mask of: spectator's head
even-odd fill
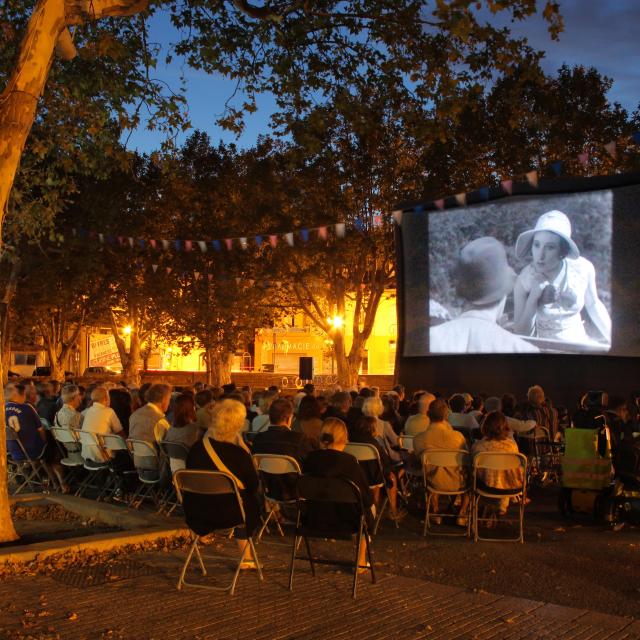
[[[505,440],[510,437],[511,433],[506,417],[501,411],[490,411],[485,417],[482,423],[481,428],[482,435],[488,440]]]
[[[464,393],[462,394],[465,399],[465,412],[470,410],[472,408],[473,402],[473,396],[468,393]]]
[[[507,416],[512,417],[514,416],[517,404],[517,398],[512,394],[503,394],[501,401],[501,411]],[[485,410],[486,408],[486,402],[485,404]]]
[[[502,411],[502,403],[500,398],[493,396],[489,396],[484,402],[484,407],[487,414],[494,411]]]
[[[230,383],[222,385],[222,389],[225,396],[227,396],[236,391],[236,387],[235,383]]]
[[[140,386],[138,394],[139,398],[140,406],[142,406],[148,402],[146,395],[148,391],[152,385],[151,383],[145,383]]]
[[[258,406],[260,410],[263,415],[267,415],[269,412],[271,406],[278,396],[278,394],[272,391],[267,391],[260,397]]]
[[[195,393],[197,393],[205,389],[205,384],[202,382],[195,382],[194,385],[194,389]]]
[[[99,403],[105,406],[110,406],[110,398],[109,393],[106,387],[102,386],[98,386],[93,389],[91,393],[91,397],[92,403]]]
[[[354,436],[364,436],[375,437],[377,433],[377,419],[371,416],[361,416],[356,422],[353,429]]]
[[[383,414],[384,408],[383,404],[380,398],[376,396],[372,396],[365,399],[362,408],[362,413],[366,416],[372,416],[377,418]]]
[[[244,426],[246,415],[246,408],[243,403],[233,399],[225,398],[213,406],[211,419],[212,423],[209,432],[216,440],[226,442],[235,442],[238,434]]]
[[[418,412],[422,414],[427,415],[431,403],[435,400],[435,396],[428,392],[424,392],[419,398],[417,402]]]
[[[8,383],[4,388],[4,392],[5,402],[13,402],[21,404],[26,401],[26,393],[25,386],[21,384],[17,383]]]
[[[433,423],[446,421],[449,414],[449,407],[446,401],[442,398],[436,398],[430,403],[428,411],[428,416],[431,422]]]
[[[314,384],[310,383],[308,383],[303,386],[303,391],[305,394],[313,396],[315,392],[315,388]]]
[[[340,391],[336,393],[331,397],[330,402],[331,406],[336,410],[342,414],[346,414],[351,406],[351,396],[349,392]]]
[[[318,419],[321,417],[321,406],[317,398],[311,395],[306,395],[300,401],[297,417],[301,421],[305,420]]]
[[[489,307],[502,303],[513,289],[515,283],[516,275],[508,263],[505,249],[501,242],[492,237],[481,237],[470,242],[462,248],[453,275],[457,294],[473,306]]]
[[[393,391],[397,393],[398,396],[400,401],[404,400],[405,398],[405,387],[402,385],[397,385],[393,387]]]
[[[210,389],[201,389],[196,393],[195,398],[195,403],[198,408],[202,408],[207,406],[213,402],[213,395]]]
[[[454,394],[449,400],[449,405],[453,413],[463,413],[466,406],[466,402],[465,398],[463,394]]]
[[[271,425],[290,427],[294,411],[293,403],[287,398],[279,398],[274,400],[269,409],[269,419]]]
[[[323,423],[320,435],[320,444],[322,448],[343,451],[348,441],[348,435],[346,426],[344,422],[337,418],[328,418]]]
[[[619,396],[612,396],[608,398],[608,409],[612,412],[619,416],[625,424],[629,420],[631,416],[630,412],[629,407],[625,399]]]
[[[25,396],[26,402],[31,404],[35,406],[38,400],[38,394],[36,386],[32,383],[25,385]]]
[[[534,385],[528,389],[527,394],[527,399],[530,404],[536,407],[539,407],[543,405],[545,400],[545,395],[544,391],[542,387],[538,385]]]
[[[391,404],[392,409],[394,412],[398,412],[400,405],[400,398],[396,392],[391,391],[385,394],[383,399],[387,399]]]
[[[364,398],[368,398],[374,396],[374,392],[371,388],[367,387],[362,387],[359,392],[359,395]]]
[[[173,426],[179,428],[186,426],[196,421],[196,412],[194,398],[189,394],[180,394],[175,400],[173,414]]]
[[[151,385],[146,394],[146,401],[155,405],[165,414],[168,410],[171,399],[171,386],[164,383],[159,383]]]
[[[79,387],[73,384],[68,384],[63,387],[61,392],[61,396],[63,403],[70,406],[75,409],[80,405],[82,399],[80,393]]]

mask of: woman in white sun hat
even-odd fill
[[[561,211],[553,210],[545,213],[538,218],[535,228],[521,233],[517,239],[515,249],[516,256],[521,260],[530,259],[530,263],[519,273],[514,289],[514,333],[577,343],[585,343],[590,341],[583,324],[581,312],[584,307],[601,336],[601,341],[611,344],[611,320],[608,312],[597,293],[594,265],[590,261],[580,255],[580,251],[571,237],[571,224],[567,216]]]

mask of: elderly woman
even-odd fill
[[[243,427],[246,416],[246,408],[241,402],[231,399],[226,399],[217,403],[212,409],[212,425],[201,441],[195,443],[189,453],[186,463],[187,469],[222,471],[233,475],[239,488],[246,519],[246,527],[238,527],[235,531],[236,540],[240,549],[245,551],[245,560],[241,567],[248,570],[257,567],[247,548],[247,538],[253,534],[259,526],[258,477],[251,456],[248,451],[237,444],[239,434]],[[184,506],[188,526],[199,535],[205,535],[214,529],[214,524],[211,520],[206,496],[187,493],[184,497]],[[229,527],[238,523],[238,512],[234,498],[229,496],[227,507],[216,513],[215,528]],[[222,513],[228,516],[225,524]]]
[[[519,274],[514,289],[514,332],[524,335],[528,335],[574,343],[586,343],[590,341],[582,321],[581,312],[584,307],[603,340],[610,345],[611,339],[611,320],[607,309],[598,297],[594,265],[590,261],[580,255],[580,251],[571,237],[571,224],[567,216],[561,211],[554,210],[544,213],[538,220],[535,227],[520,234],[516,242],[515,251],[517,258],[531,261]]]
[[[261,413],[254,418],[251,424],[251,431],[255,433],[266,430],[269,425],[269,410],[272,404],[278,396],[277,392],[270,391],[265,393],[259,398],[258,407]]]
[[[398,463],[402,461],[400,454],[400,449],[398,437],[389,422],[385,421],[380,418],[384,411],[384,407],[381,398],[374,396],[365,399],[362,408],[362,412],[364,416],[370,416],[376,418],[376,438],[384,447],[393,463]]]

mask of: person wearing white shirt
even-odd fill
[[[536,420],[520,420],[509,416],[505,416],[510,430],[514,434],[522,434],[532,432],[536,426]],[[485,409],[487,414],[493,411],[502,411],[502,403],[500,398],[496,397],[490,397],[485,400]]]
[[[96,434],[106,435],[107,434],[118,434],[124,430],[116,414],[110,407],[110,402],[108,390],[101,386],[96,388],[91,392],[92,406],[87,409],[82,422],[82,430]],[[107,458],[99,447],[95,445],[82,444],[82,458],[89,459],[99,462],[106,462]]]

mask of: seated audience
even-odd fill
[[[58,407],[57,406],[58,397],[56,391],[56,385],[53,381],[49,381],[43,385],[42,394],[37,402],[36,407],[38,414],[41,418],[46,420],[49,425],[52,424]]]
[[[187,459],[186,469],[223,471],[235,477],[241,498],[246,520],[246,527],[236,527],[234,535],[239,548],[244,551],[244,561],[241,566],[245,569],[257,568],[247,544],[248,537],[254,535],[260,523],[260,509],[257,495],[258,487],[258,477],[250,453],[237,444],[246,416],[246,407],[240,402],[233,399],[223,399],[214,406],[212,414],[212,425],[203,438],[192,446]],[[227,504],[226,508],[219,504],[220,498],[216,500],[215,522],[212,518],[213,514],[208,506],[209,496],[187,493],[184,497],[184,508],[187,524],[197,535],[205,535],[212,532],[215,527],[221,529],[238,523],[239,513],[234,496],[225,497]]]
[[[426,430],[429,425],[428,411],[431,404],[435,399],[435,397],[432,393],[425,392],[417,399],[417,413],[408,417],[404,427],[404,433],[407,435],[414,436]]]
[[[259,415],[256,416],[251,423],[251,431],[255,433],[263,431],[269,426],[269,410],[274,401],[278,398],[278,393],[271,391],[267,391],[260,397],[258,406],[260,411]]]
[[[180,394],[176,400],[175,404],[173,424],[166,433],[163,440],[165,442],[178,443],[183,445],[189,449],[202,438],[202,433],[197,423],[195,405],[193,397],[187,394]],[[185,468],[185,461],[181,459],[170,457],[170,468],[173,475],[178,469]]]
[[[168,410],[171,397],[171,387],[167,384],[152,384],[145,394],[146,404],[131,414],[129,422],[129,437],[133,439],[142,440],[152,443],[161,441],[170,427],[165,415]]]
[[[96,386],[91,393],[91,405],[85,412],[82,423],[82,430],[96,434],[118,434],[122,435],[123,429],[118,417],[110,406],[110,398],[108,390],[102,386]],[[97,462],[107,462],[108,459],[97,445],[92,445],[82,444],[82,454],[83,458],[93,460]]]
[[[544,428],[553,442],[557,432],[557,414],[551,405],[551,402],[545,398],[544,390],[538,385],[534,385],[528,389],[527,396],[527,401],[524,405],[522,411],[522,417],[526,420],[535,420],[537,426],[536,431],[536,435],[542,435],[543,433],[540,428]]]
[[[400,448],[398,437],[389,423],[380,418],[383,412],[383,405],[381,399],[375,396],[371,396],[366,398],[362,407],[362,413],[366,416],[370,416],[376,418],[376,436],[379,441],[384,447],[393,463],[398,465],[401,461]]]
[[[196,424],[202,433],[206,432],[211,425],[212,412],[214,405],[213,392],[209,389],[201,389],[195,393],[196,419]]]
[[[117,387],[109,390],[110,401],[110,405],[118,417],[123,428],[124,434],[128,434],[129,425],[129,421],[132,411],[132,398],[127,388]]]
[[[449,405],[451,410],[448,417],[449,424],[455,429],[459,430],[465,434],[469,440],[472,438],[473,434],[479,430],[479,424],[473,415],[465,412],[467,405],[467,399],[464,394],[454,394],[449,400]]]
[[[507,423],[512,434],[518,434],[532,432],[535,428],[536,424],[534,420],[520,420],[509,416],[505,416]],[[500,398],[496,397],[488,397],[485,401],[485,406],[487,414],[494,411],[502,411],[502,403]]]
[[[320,432],[322,427],[321,406],[317,398],[312,395],[305,395],[300,402],[296,419],[297,430],[303,433],[313,444],[313,448],[318,448]]]
[[[399,401],[397,394],[394,392],[390,392],[382,397],[382,400],[384,409],[382,415],[380,416],[381,420],[388,421],[394,431],[398,435],[402,432],[404,424],[404,420],[398,411]]]

